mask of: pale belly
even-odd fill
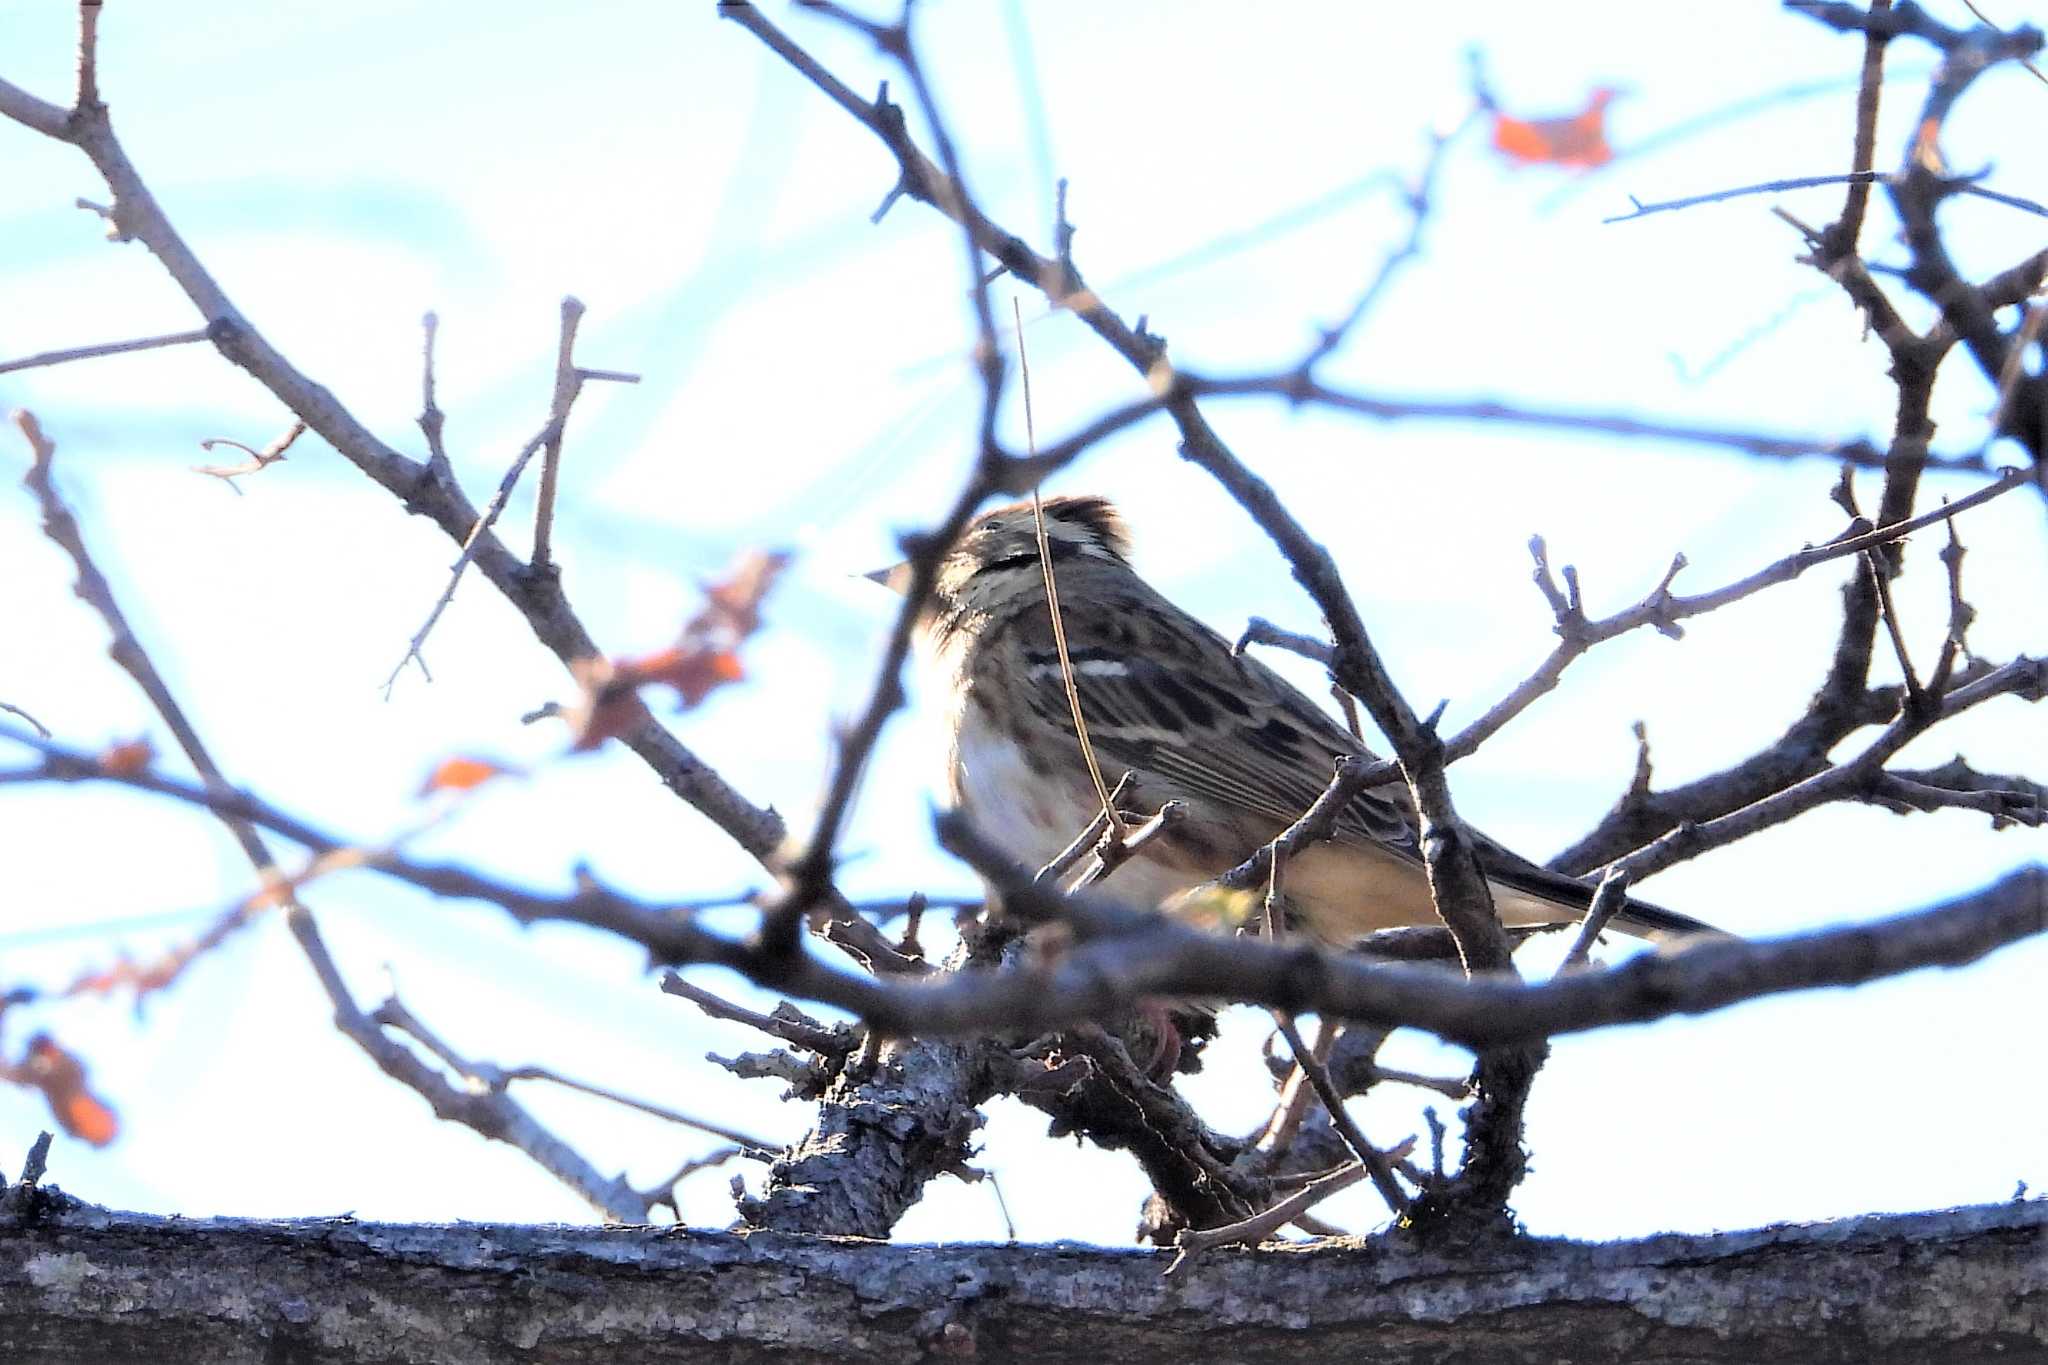
[[[1033,770],[1014,745],[994,734],[978,708],[969,703],[950,758],[949,787],[954,804],[1019,862],[1036,869],[1052,859],[1083,830],[1100,810],[1091,784],[1084,775],[1079,783],[1056,782]]]

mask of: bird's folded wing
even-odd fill
[[[1280,828],[1303,814],[1325,790],[1338,756],[1363,752],[1362,746],[1287,684],[1255,661],[1233,659],[1220,648],[1219,655],[1237,668],[1237,676],[1213,679],[1169,659],[1110,657],[1089,650],[1072,658],[1074,679],[1091,740],[1110,779],[1127,769],[1146,779],[1147,795],[1186,800],[1198,808],[1231,807]],[[1373,843],[1410,857],[1420,857],[1415,832],[1397,795],[1385,790],[1360,793],[1338,817],[1338,838]],[[1055,659],[1035,663],[1031,703],[1045,724],[1071,731],[1072,723]]]

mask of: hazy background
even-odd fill
[[[114,3],[105,8],[100,85],[128,149],[168,213],[252,322],[385,439],[418,456],[420,314],[440,313],[440,395],[457,470],[478,502],[547,415],[561,295],[588,303],[577,359],[645,379],[587,388],[569,429],[557,545],[571,598],[608,652],[659,648],[738,549],[782,545],[799,556],[745,654],[750,677],[673,726],[749,796],[808,828],[834,723],[862,701],[894,600],[850,575],[892,558],[895,533],[937,516],[967,467],[977,404],[954,229],[911,202],[868,224],[895,171],[881,147],[741,29],[692,3],[276,5],[239,10]],[[1841,190],[1749,199],[1605,227],[1633,193],[1647,200],[1847,167],[1859,42],[1765,7],[1698,11],[1627,4],[1408,11],[1319,3],[1251,24],[1240,4],[947,1],[920,7],[922,40],[982,204],[1044,250],[1055,175],[1068,177],[1080,268],[1127,319],[1145,313],[1183,364],[1212,372],[1285,363],[1345,309],[1407,224],[1378,175],[1410,176],[1470,105],[1469,50],[1514,113],[1570,113],[1607,83],[1620,162],[1593,176],[1504,166],[1473,129],[1448,152],[1424,256],[1323,373],[1382,393],[1499,398],[1883,443],[1892,406],[1884,353],[1768,206],[1828,222]],[[381,686],[444,584],[454,548],[312,436],[236,494],[190,470],[208,436],[266,444],[289,417],[210,348],[188,347],[0,376],[0,406],[33,408],[58,446],[58,476],[128,611],[232,779],[319,823],[374,841],[420,816],[412,791],[440,756],[485,753],[538,771],[482,791],[419,849],[561,889],[578,861],[625,890],[678,899],[759,885],[759,870],[620,749],[564,760],[561,730],[517,719],[571,686],[512,610],[472,578],[388,703]],[[1560,1042],[1532,1100],[1533,1173],[1515,1203],[1534,1231],[1610,1236],[1996,1200],[2045,1177],[2039,942],[1968,968]],[[1247,401],[1207,409],[1221,432],[1333,550],[1410,699],[1468,721],[1542,657],[1551,617],[1527,579],[1530,532],[1580,568],[1594,610],[1635,601],[1682,548],[1696,592],[1839,530],[1829,463],[1467,425],[1371,424]],[[518,1153],[437,1121],[330,1027],[327,1004],[281,923],[262,921],[150,1000],[86,999],[9,1013],[8,1050],[39,1025],[84,1057],[126,1131],[102,1152],[60,1138],[51,1178],[102,1204],[166,1212],[584,1221],[588,1208]],[[659,993],[629,946],[343,875],[307,895],[364,1006],[388,989],[472,1057],[549,1066],[785,1141],[810,1114],[701,1060],[765,1044]],[[1466,816],[1539,858],[1584,832],[1629,780],[1633,719],[1648,722],[1660,785],[1710,772],[1776,736],[1822,676],[1848,562],[1661,637],[1646,631],[1606,646],[1453,777]],[[12,787],[0,794],[0,984],[60,985],[85,968],[176,942],[252,888],[247,863],[211,818],[116,790]],[[2044,851],[2040,832],[1832,808],[1653,880],[1645,896],[1750,935],[1878,916],[1970,888]],[[157,263],[71,204],[105,189],[76,151],[0,127],[0,358],[198,325]],[[1317,628],[1283,564],[1154,421],[1105,444],[1049,487],[1110,493],[1130,514],[1143,572],[1226,633],[1252,614]],[[163,729],[118,669],[24,493],[0,493],[0,695],[84,747]],[[1003,1101],[984,1135],[1021,1235],[1127,1242],[1144,1189],[1128,1159],[1043,1138],[1044,1119]],[[973,879],[930,847],[930,738],[905,721],[890,730],[844,844],[855,894],[969,891]],[[1994,659],[2044,647],[2042,506],[2022,493],[1968,516],[1975,649]],[[1950,120],[1949,156],[2019,195],[2043,195],[2048,86],[2001,67]],[[1056,437],[1142,390],[1121,361],[1025,293],[1040,434]],[[715,1141],[576,1096],[524,1087],[519,1096],[598,1165],[649,1183]],[[2048,747],[2041,716],[2009,698],[1945,727],[1903,760],[2041,773]],[[0,4],[0,74],[52,100],[69,97],[71,8]],[[1243,1129],[1266,1114],[1259,1016],[1240,1010],[1194,1090],[1213,1122]],[[1968,199],[1943,210],[1965,271],[2000,269],[2042,244],[2042,220]],[[903,1237],[1002,1236],[990,1190],[940,1181]],[[766,12],[863,93],[896,74],[839,28],[775,4]],[[1981,441],[1990,389],[1959,356],[1937,393],[1943,450]],[[1916,647],[1932,657],[1945,610],[1932,542],[1920,541],[1901,593]],[[1932,62],[1896,44],[1878,164],[1894,164]],[[0,1088],[0,1172],[50,1120],[37,1093]],[[1382,1089],[1360,1111],[1381,1142],[1421,1131],[1422,1095]],[[722,1172],[685,1186],[691,1222],[730,1220]],[[1864,248],[1879,263],[1904,259],[1878,193]],[[1456,1071],[1450,1050],[1399,1037],[1387,1060]],[[1929,477],[1922,505],[1982,481]],[[532,505],[523,493],[505,527],[523,545]],[[0,468],[27,465],[8,431]]]

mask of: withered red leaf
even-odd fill
[[[23,1064],[17,1069],[17,1078],[42,1090],[56,1121],[67,1133],[98,1147],[110,1144],[119,1133],[119,1121],[113,1109],[89,1090],[83,1063],[46,1034],[38,1034],[30,1040]]]
[[[132,777],[146,771],[155,758],[154,747],[147,738],[138,738],[133,740],[118,742],[107,747],[98,756],[98,763],[103,772],[116,777]]]
[[[467,756],[456,756],[445,759],[434,767],[423,781],[417,794],[423,797],[441,791],[468,792],[497,777],[517,774],[517,770],[487,759]]]
[[[1493,122],[1493,146],[1510,160],[1524,164],[1548,164],[1584,168],[1606,165],[1615,155],[1606,137],[1605,111],[1618,92],[1604,87],[1593,90],[1583,111],[1568,116],[1531,120],[1518,119],[1496,109]]]
[[[590,751],[608,739],[631,734],[646,714],[638,689],[656,684],[673,690],[685,709],[697,706],[718,687],[744,679],[746,673],[736,650],[760,626],[760,604],[791,556],[779,551],[748,550],[740,555],[722,578],[705,585],[706,604],[686,623],[675,644],[649,655],[614,659],[590,658],[574,661],[570,667],[583,692],[578,704],[563,710],[571,728],[573,751]]]

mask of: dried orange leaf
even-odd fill
[[[147,770],[155,756],[153,745],[145,737],[113,744],[104,749],[98,757],[99,766],[103,772],[116,777],[133,777]]]
[[[111,1143],[119,1133],[118,1119],[111,1107],[86,1090],[69,1094],[61,1103],[52,1099],[53,1114],[68,1133],[93,1145],[102,1147]]]
[[[664,684],[675,690],[685,708],[694,707],[718,686],[743,679],[744,670],[736,654],[729,650],[691,649],[686,647],[671,650],[641,661],[639,675],[643,682]]]
[[[712,627],[721,627],[731,632],[735,643],[759,628],[759,606],[779,574],[788,564],[790,557],[786,552],[749,549],[737,558],[722,580],[703,585],[708,605],[683,633],[687,639]]]
[[[632,734],[647,714],[637,694],[639,679],[631,662],[617,663],[599,656],[573,660],[570,667],[583,693],[577,704],[563,708],[562,714],[569,725],[572,738],[571,752],[593,751],[609,739]]]
[[[29,1041],[27,1056],[21,1069],[22,1079],[42,1090],[57,1122],[69,1134],[97,1146],[107,1146],[119,1133],[118,1119],[113,1110],[89,1090],[83,1064],[46,1034],[38,1034]]]
[[[439,791],[469,791],[499,776],[516,775],[516,770],[489,760],[475,757],[458,756],[443,760],[425,778],[417,794],[423,797]]]
[[[704,585],[706,603],[685,625],[675,644],[649,655],[617,659],[589,658],[572,661],[571,670],[583,692],[579,703],[559,711],[570,724],[573,753],[595,749],[607,739],[629,735],[647,716],[638,689],[652,684],[672,688],[686,710],[699,704],[717,687],[744,679],[746,673],[737,653],[738,646],[761,625],[760,604],[791,557],[782,551],[749,550],[740,555],[722,578]]]
[[[1611,161],[1615,155],[1606,138],[1605,110],[1619,92],[1605,87],[1593,90],[1583,111],[1568,116],[1524,121],[1497,110],[1494,115],[1493,146],[1512,161],[1524,164],[1547,164],[1586,168],[1598,167]]]

